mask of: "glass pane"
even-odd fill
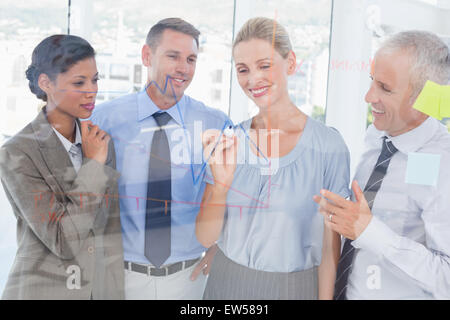
[[[390,25],[382,24],[375,26],[372,35],[372,57],[373,57],[381,45],[383,41],[387,39],[390,36],[396,33],[407,30],[413,30],[418,29],[412,20],[407,28]],[[439,7],[435,9],[436,11],[441,10],[440,7],[444,7],[444,4],[449,7],[449,2],[441,2],[437,0],[408,0],[403,6],[401,11],[405,13],[408,9],[408,6],[413,5],[417,2],[421,2],[434,7]],[[450,47],[450,29],[446,33],[438,33],[434,32]],[[373,121],[373,117],[370,109],[370,105],[367,105],[368,108],[366,124],[367,128]],[[441,122],[446,125],[450,133],[450,118],[444,118]],[[371,63],[372,58],[371,57],[367,62],[368,67]],[[384,12],[378,6],[380,16]],[[445,10],[448,14],[448,18],[450,19],[450,10]],[[399,22],[403,22],[400,18]],[[399,17],[401,16],[399,11]],[[429,29],[424,31],[430,31]]]
[[[37,99],[30,91],[28,87],[28,82],[25,77],[25,71],[31,61],[32,50],[41,40],[52,34],[67,33],[67,1],[54,0],[27,1],[23,0],[1,0],[0,5],[0,70],[2,70],[2,77],[0,77],[0,111],[2,115],[0,119],[0,145],[9,137],[15,134],[36,116],[43,101]],[[0,187],[0,255],[2,261],[0,265],[0,292],[2,292],[16,251],[16,221],[2,187]]]
[[[195,1],[195,5],[191,2],[182,2],[174,0],[152,1],[149,8],[149,2],[136,0],[129,1],[125,4],[120,0],[94,1],[93,7],[95,20],[91,42],[97,52],[97,60],[101,78],[97,103],[109,100],[124,94],[138,91],[145,85],[147,77],[147,70],[142,66],[141,55],[141,49],[150,27],[163,18],[172,17],[179,17],[191,23],[200,30],[200,50],[194,79],[185,93],[203,102],[207,105],[221,110],[228,114],[230,79],[231,57],[231,49],[234,0],[201,0]]]
[[[289,80],[289,93],[294,103],[304,112],[308,115],[323,122],[325,121],[325,112],[328,69],[330,28],[332,0],[320,0],[316,1],[298,0],[293,1],[287,0],[280,1],[272,0],[252,0],[254,10],[251,16],[262,16],[275,19],[287,29],[297,60],[297,71]],[[251,116],[257,112],[257,108],[251,101]]]
[[[450,49],[450,31],[449,33],[445,35],[441,35],[441,37],[443,40],[447,45]],[[449,132],[450,132],[450,118],[444,118],[443,120],[442,118],[442,123],[446,125]],[[450,79],[448,79],[448,84],[450,84]],[[449,13],[449,19],[450,17],[450,11]]]
[[[438,0],[415,0],[421,2],[428,4],[435,5],[437,5],[438,4]]]

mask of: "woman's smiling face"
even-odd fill
[[[268,41],[254,38],[247,41],[242,41],[235,46],[233,53],[238,81],[247,96],[254,101],[257,106],[261,108],[265,108],[288,96],[288,76],[295,71],[295,54],[291,51],[287,58],[283,58],[280,54]]]

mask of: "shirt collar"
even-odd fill
[[[387,141],[391,141],[398,150],[405,154],[411,152],[415,152],[431,140],[438,130],[440,129],[441,125],[439,121],[429,116],[424,122],[417,127],[407,132],[397,136],[393,137],[389,136],[385,131],[378,131],[378,138],[382,139],[385,135],[388,138]]]
[[[80,130],[77,121],[75,121],[76,131],[75,141],[73,144],[53,127],[52,128],[62,143],[67,152],[69,152],[72,146],[73,145],[77,146],[77,145],[82,143]]]
[[[178,125],[182,126],[183,124],[184,113],[186,102],[185,94],[183,95],[177,103],[170,108],[165,110],[161,110],[151,99],[147,93],[145,89],[138,93],[138,121],[141,121],[149,117],[158,112],[163,111],[168,113],[175,121]]]

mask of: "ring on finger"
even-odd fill
[[[333,214],[331,212],[331,215],[330,213],[328,217],[330,222],[332,222],[332,218]]]

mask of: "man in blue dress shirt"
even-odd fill
[[[198,38],[200,32],[190,24],[178,18],[169,18],[160,21],[150,29],[142,53],[142,60],[148,71],[148,82],[145,90],[124,96],[101,105],[97,108],[91,120],[111,135],[114,141],[117,158],[117,168],[121,175],[119,182],[119,191],[125,265],[125,299],[202,299],[209,262],[215,254],[215,248],[210,249],[201,259],[206,250],[197,240],[195,234],[195,222],[205,185],[203,179],[205,170],[202,154],[201,133],[207,129],[223,129],[229,120],[225,114],[183,94],[194,76],[199,43]],[[148,236],[154,220],[149,220],[149,201],[160,203],[165,210],[160,219],[168,218],[167,233],[162,232],[153,240]],[[169,169],[169,184],[150,184],[151,177]],[[155,143],[163,150],[166,144],[170,157],[154,155],[158,150]],[[149,256],[153,251],[160,255],[160,263],[152,262]],[[157,161],[163,167],[165,159],[169,168],[152,169]],[[157,120],[162,113],[166,113],[166,121],[162,124]],[[160,195],[168,192],[167,196]]]

